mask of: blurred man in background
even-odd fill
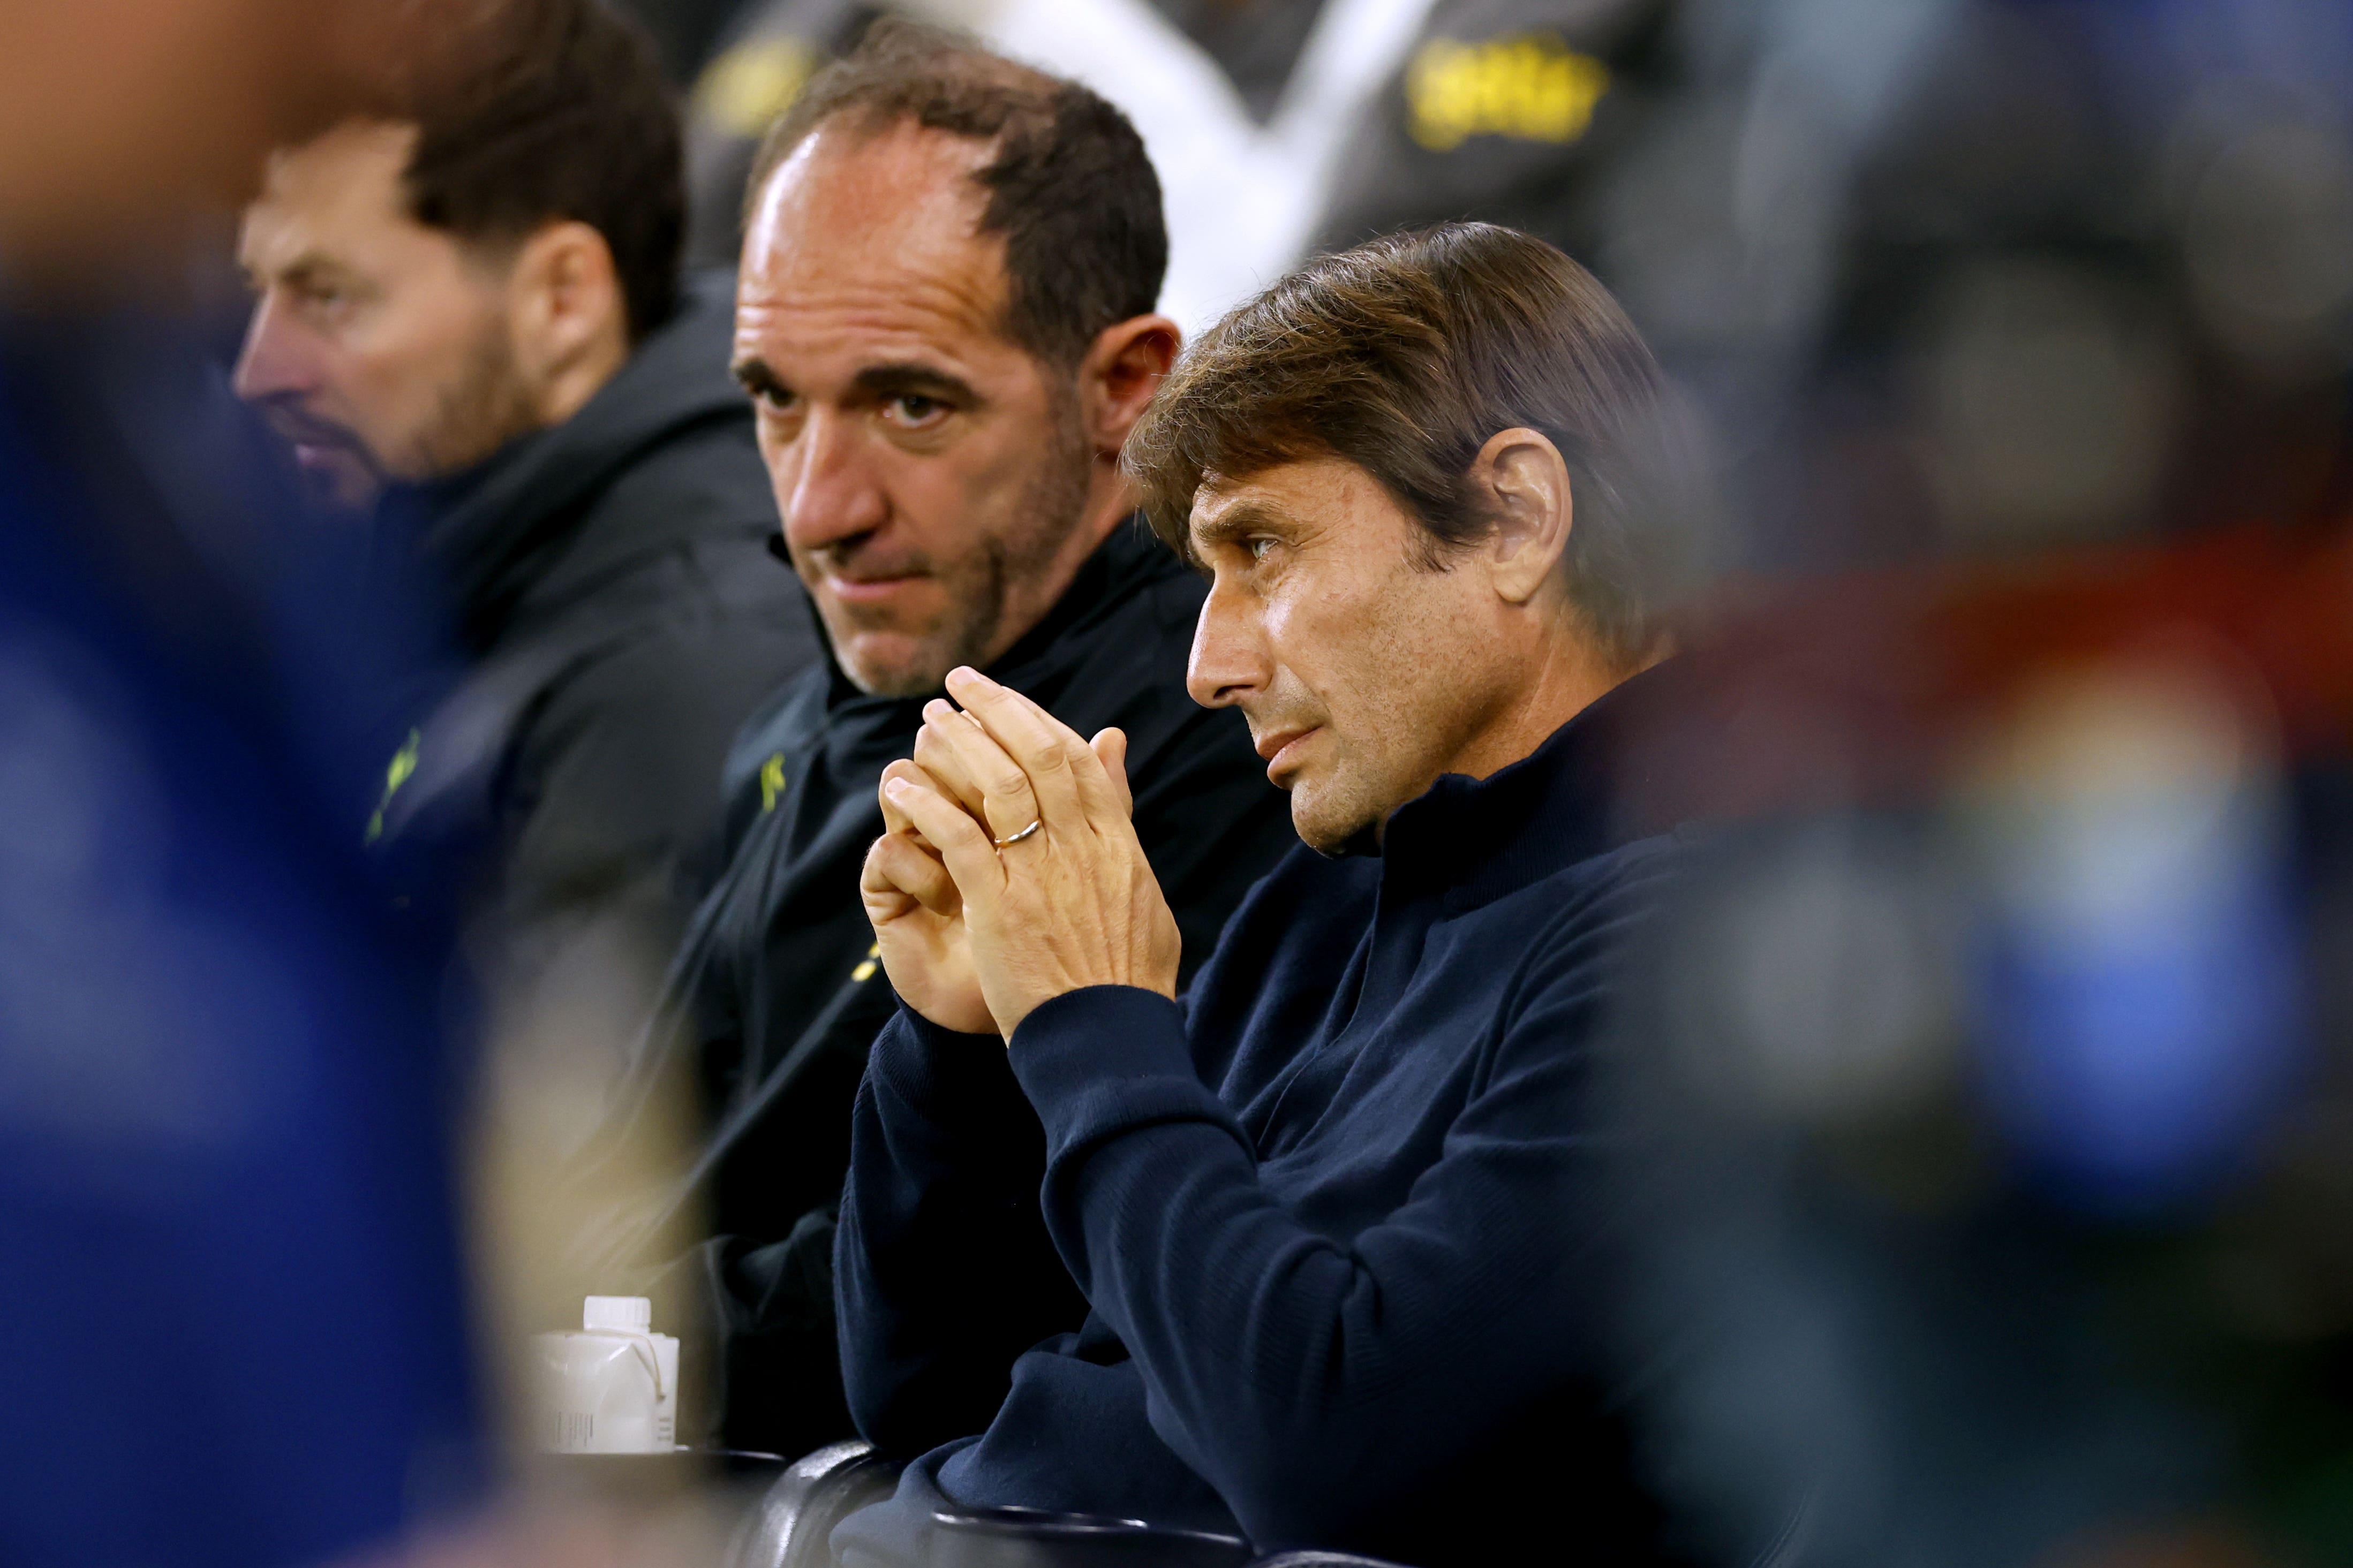
[[[893,1005],[857,894],[858,868],[882,823],[873,790],[885,764],[907,755],[949,668],[980,666],[1078,724],[1120,724],[1151,768],[1136,802],[1136,826],[1197,960],[1289,834],[1237,717],[1196,709],[1182,688],[1185,648],[1201,585],[1129,521],[1134,503],[1117,456],[1178,346],[1173,324],[1153,311],[1165,251],[1157,184],[1134,130],[1095,95],[935,33],[892,23],[818,80],[771,136],[750,188],[751,231],[737,311],[735,370],[755,404],[790,553],[824,620],[831,659],[783,693],[735,750],[737,845],[727,875],[701,911],[674,975],[674,1030],[652,1038],[625,1112],[643,1116],[665,1080],[692,1080],[711,1131],[665,1212],[705,1206],[717,1236],[693,1262],[723,1315],[726,1437],[788,1454],[847,1435],[831,1310],[831,1232],[847,1153],[849,1106],[871,1043]]]
[[[265,0],[105,0],[105,4],[0,5],[0,1245],[19,1358],[0,1442],[0,1557],[16,1568],[294,1568],[381,1548],[403,1530],[466,1507],[485,1480],[448,1165],[447,1089],[455,1062],[438,1009],[446,932],[389,917],[388,892],[353,831],[382,756],[359,714],[383,703],[393,656],[413,640],[407,605],[356,615],[342,593],[351,545],[299,513],[236,407],[206,378],[204,324],[174,286],[255,184],[266,149],[396,102],[427,56],[465,37],[458,5]]]
[[[375,510],[381,553],[452,593],[466,677],[397,748],[369,835],[395,853],[487,838],[495,864],[486,899],[510,939],[620,916],[639,965],[659,964],[712,868],[720,766],[728,739],[754,704],[815,656],[803,595],[765,552],[776,522],[747,411],[726,374],[727,280],[680,285],[681,172],[676,113],[644,39],[594,0],[511,0],[463,59],[418,85],[404,114],[347,121],[270,159],[266,192],[246,213],[240,256],[258,297],[235,384],[291,447],[303,474],[332,502]]]

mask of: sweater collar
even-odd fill
[[[1561,725],[1528,756],[1480,781],[1460,774],[1442,775],[1424,795],[1400,807],[1388,821],[1381,847],[1384,883],[1406,898],[1441,892],[1450,910],[1471,909],[1507,895],[1575,862],[1599,855],[1640,837],[1635,813],[1626,810],[1628,741],[1637,719],[1672,679],[1668,664],[1623,680]]]

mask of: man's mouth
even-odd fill
[[[887,601],[912,584],[923,580],[923,574],[911,572],[895,575],[871,575],[853,578],[829,573],[823,575],[827,587],[839,599],[847,604],[874,604]]]
[[[339,427],[280,409],[265,414],[265,420],[276,436],[287,446],[297,463],[307,469],[361,459],[364,455],[355,437]]]
[[[1259,754],[1268,762],[1267,773],[1270,782],[1280,784],[1283,774],[1295,769],[1301,763],[1300,748],[1303,742],[1317,731],[1317,727],[1273,730],[1256,739],[1255,747]]]

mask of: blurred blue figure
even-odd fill
[[[385,746],[369,720],[406,633],[356,614],[360,543],[296,512],[271,479],[226,390],[206,381],[192,333],[151,321],[36,326],[0,317],[0,1262],[18,1355],[0,1443],[0,1559],[13,1567],[301,1563],[379,1544],[420,1514],[464,1501],[476,1441],[445,1133],[453,1078],[443,1016],[444,931],[392,906],[362,854],[360,827]]]
[[[409,613],[363,614],[363,540],[323,528],[289,505],[204,353],[198,311],[151,303],[189,297],[187,259],[255,185],[264,150],[392,98],[418,53],[457,37],[435,0],[113,0],[102,6],[0,6],[0,1267],[15,1352],[0,1441],[0,1561],[12,1568],[257,1568],[337,1560],[385,1547],[411,1521],[463,1504],[475,1480],[477,1436],[446,1145],[453,1074],[443,929],[391,903],[362,854],[361,831],[381,774],[389,671],[422,668]]]
[[[2303,1054],[2299,931],[2292,903],[2285,830],[2247,794],[2162,776],[2136,789],[2031,814],[1998,857],[1995,910],[1982,936],[1976,1002],[1989,1111],[2026,1160],[2069,1206],[2117,1215],[2156,1211],[2204,1194],[2247,1164],[2263,1127],[2279,1113]]]

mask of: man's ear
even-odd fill
[[[1081,364],[1078,377],[1082,416],[1090,441],[1099,455],[1115,458],[1176,359],[1181,344],[1181,331],[1172,320],[1161,315],[1143,315],[1118,322],[1099,333]]]
[[[509,277],[511,321],[519,368],[527,383],[553,405],[542,412],[552,422],[569,417],[628,355],[627,308],[609,245],[596,227],[574,219],[543,225],[519,247]]]
[[[1510,604],[1525,605],[1552,579],[1575,521],[1572,489],[1567,465],[1552,440],[1535,429],[1514,426],[1489,438],[1473,462],[1468,477],[1493,520],[1493,530],[1485,547],[1490,573],[1499,595]]]

